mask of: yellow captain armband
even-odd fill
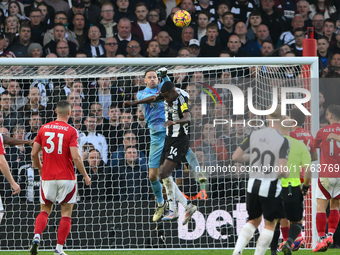
[[[186,110],[188,110],[188,106],[187,103],[184,103],[181,107],[181,111],[184,112]]]

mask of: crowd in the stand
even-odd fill
[[[340,77],[340,34],[337,29],[340,25],[340,1],[322,1],[247,0],[229,1],[185,0],[181,1],[131,0],[102,1],[92,0],[23,0],[19,1],[0,2],[0,57],[7,57],[162,57],[221,57],[302,56],[302,43],[307,27],[314,27],[314,34],[317,40],[321,77]],[[28,80],[2,79],[0,90],[0,133],[19,138],[34,139],[41,125],[53,119],[55,103],[65,98],[73,105],[70,123],[79,131],[81,153],[91,178],[107,183],[107,190],[115,194],[111,187],[118,189],[119,199],[135,199],[146,198],[149,193],[141,189],[148,187],[146,158],[148,153],[149,133],[142,110],[136,109],[125,109],[121,106],[124,100],[134,100],[136,92],[143,88],[143,77],[107,78],[100,77],[96,79],[34,79]],[[197,81],[205,82],[206,78],[232,82],[245,90],[247,86],[237,77],[249,75],[249,70],[217,72],[214,77],[209,73],[179,71],[170,77],[175,84],[188,92],[192,102],[192,146],[196,148],[196,154],[202,165],[239,165],[231,161],[231,155],[250,130],[235,126],[231,128],[213,127],[211,119],[232,117],[231,105],[219,104],[212,105],[207,118],[201,116],[200,91],[197,87]],[[19,146],[7,149],[7,158],[14,170],[25,171],[28,180],[36,177],[30,166],[29,147]],[[338,104],[340,90],[337,81],[320,84],[320,123],[325,124],[325,107],[330,104]],[[174,13],[181,8],[186,10],[193,16],[190,26],[183,28],[176,27],[172,20]],[[224,175],[225,180],[212,182],[213,195],[234,195],[222,193],[239,182],[226,181],[229,177]],[[22,67],[1,68],[0,77],[12,72],[25,73]],[[98,183],[98,189],[80,187],[80,193],[92,192],[101,197],[103,191]],[[41,66],[34,71],[39,75],[53,74],[49,67]],[[67,68],[58,70],[72,77],[82,70]],[[284,73],[286,78],[297,77],[296,73]],[[252,116],[243,116],[246,120]]]

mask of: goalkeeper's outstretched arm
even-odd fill
[[[163,95],[158,95],[156,96],[152,96],[136,101],[124,101],[123,106],[124,107],[131,107],[141,104],[145,104],[154,103],[152,102],[161,101],[165,99],[161,96]]]

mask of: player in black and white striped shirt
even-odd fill
[[[232,157],[232,161],[250,162],[250,168],[247,192],[247,201],[248,221],[243,227],[239,235],[233,254],[234,255],[242,254],[242,251],[249,242],[262,220],[262,214],[265,221],[265,226],[257,242],[255,255],[263,255],[268,247],[273,237],[274,231],[278,220],[285,217],[283,204],[283,200],[280,196],[281,190],[281,177],[287,177],[290,173],[284,168],[286,165],[290,147],[289,141],[283,136],[278,131],[283,117],[280,113],[280,107],[279,105],[274,113],[268,116],[267,119],[275,119],[276,121],[269,121],[270,127],[264,128],[253,132],[247,137],[234,153]],[[249,148],[250,154],[245,154],[244,151]]]
[[[155,100],[164,100],[165,112],[166,120],[164,124],[166,128],[166,137],[164,146],[161,157],[160,178],[165,186],[169,203],[169,213],[162,218],[162,220],[171,220],[177,218],[178,216],[176,201],[175,183],[171,175],[172,171],[178,164],[182,162],[182,158],[185,156],[189,149],[189,137],[188,132],[191,115],[188,106],[188,94],[184,91],[176,88],[172,82],[168,81],[163,84],[161,90],[161,94]],[[187,201],[183,201],[179,200],[185,208],[185,216],[183,222],[183,226],[188,222],[193,214],[197,209],[197,207],[191,204],[186,204]]]

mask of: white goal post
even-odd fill
[[[102,161],[103,173],[92,173],[94,183],[91,190],[83,187],[79,178],[79,200],[73,212],[71,233],[66,241],[65,249],[140,249],[163,248],[233,248],[239,230],[246,221],[245,200],[246,176],[232,176],[230,171],[226,174],[209,172],[208,185],[198,185],[196,173],[185,163],[174,174],[181,189],[198,207],[198,211],[186,227],[174,222],[157,224],[152,222],[155,203],[148,179],[147,157],[149,149],[148,131],[137,108],[125,112],[121,105],[124,100],[134,100],[138,90],[143,89],[143,78],[145,70],[166,67],[171,80],[196,98],[191,101],[191,107],[197,106],[199,112],[193,120],[194,126],[190,127],[192,147],[195,147],[199,162],[215,162],[217,170],[220,161],[238,167],[230,158],[230,154],[243,138],[237,131],[238,127],[229,125],[230,121],[238,121],[252,119],[249,110],[242,116],[233,115],[233,94],[215,85],[229,83],[245,93],[247,87],[253,91],[254,108],[266,109],[272,103],[272,87],[304,88],[310,90],[311,98],[305,105],[312,115],[306,121],[306,128],[315,136],[319,128],[319,74],[317,57],[258,57],[254,58],[0,58],[0,94],[7,89],[12,97],[11,118],[2,113],[0,119],[1,132],[17,136],[21,127],[27,140],[33,138],[38,126],[52,119],[54,106],[59,99],[69,99],[78,107],[76,100],[70,99],[71,95],[79,97],[82,115],[78,115],[81,152],[89,170],[91,165],[86,148],[95,148]],[[23,188],[20,196],[11,196],[9,184],[0,175],[0,193],[4,206],[4,214],[0,227],[0,250],[27,250],[33,235],[35,218],[39,210],[39,177],[30,165],[29,149],[24,147],[22,158],[11,156],[14,151],[7,147],[6,151],[14,176]],[[310,247],[317,242],[316,220],[316,201],[317,173],[313,173],[312,185],[306,219],[313,220],[303,228]],[[42,249],[51,249],[55,247],[57,229],[60,217],[60,209],[57,205],[49,219],[48,225],[42,236]],[[96,115],[96,126],[103,129],[94,131],[107,142],[106,147],[101,143],[90,143],[86,138],[88,133],[87,116],[91,113]],[[44,114],[34,118],[34,110],[28,114],[25,105],[30,104],[28,97],[35,86],[39,91],[39,102],[44,108]],[[137,157],[132,165],[126,157],[127,146],[124,141],[128,132],[136,141]],[[220,144],[205,148],[204,141],[208,135],[204,132],[206,123],[214,124],[214,135]],[[110,99],[97,92],[107,81],[111,95]],[[110,110],[117,107],[117,125],[113,130]],[[97,123],[98,110],[103,110],[104,119]],[[243,136],[249,133],[253,127],[243,127]],[[302,98],[300,93],[289,93],[291,97]],[[248,247],[254,247],[257,234]],[[73,87],[74,83],[81,83],[81,89]],[[210,149],[217,157],[206,155]],[[208,199],[203,199],[201,193],[203,189]],[[215,125],[217,119],[226,125]],[[225,150],[226,158],[220,155]]]

